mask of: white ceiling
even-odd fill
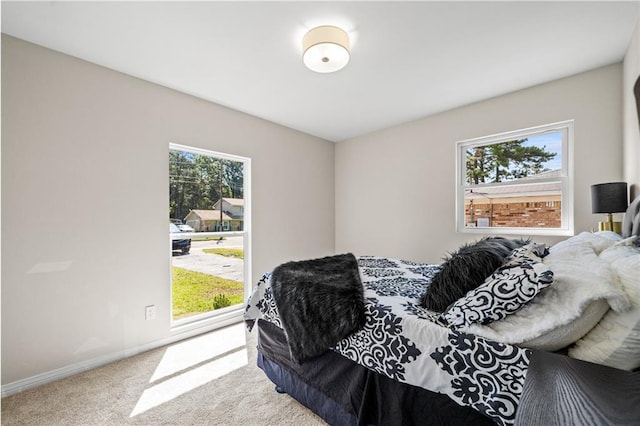
[[[639,1],[537,2],[324,2],[12,2],[2,1],[2,32],[153,82],[332,141],[340,141],[473,102],[543,83],[622,60],[639,16]],[[308,29],[325,24],[342,26],[351,36],[351,62],[342,70],[332,74],[317,74],[305,68],[301,60],[301,38]]]

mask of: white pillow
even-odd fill
[[[631,370],[640,367],[640,249],[634,245],[639,237],[633,237],[618,243],[602,252],[599,257],[609,262],[615,277],[621,284],[631,304],[631,308],[624,312],[609,311],[598,324],[597,326],[581,339],[569,351],[569,356],[575,358],[627,370]]]
[[[565,324],[535,338],[521,343],[521,346],[547,351],[554,351],[565,347],[586,335],[603,317],[610,309],[609,305],[605,299],[598,299],[588,304],[581,313],[579,317]]]
[[[601,302],[592,307],[593,302],[603,300],[613,309],[621,312],[629,308],[629,302],[618,281],[613,279],[610,263],[599,257],[597,253],[617,243],[602,236],[587,233],[583,233],[550,247],[550,254],[545,257],[543,262],[554,274],[554,283],[543,291],[519,311],[501,320],[484,325],[476,324],[461,327],[460,330],[502,342],[537,348],[536,343],[540,343],[540,349],[552,351],[560,349],[572,344],[593,328],[604,315],[607,309]]]
[[[595,253],[599,254],[604,250],[619,242],[623,238],[619,235],[610,231],[600,231],[595,233],[588,232],[584,232],[557,243],[550,248],[550,252],[557,251],[565,251],[577,247],[581,248],[588,247],[592,248]]]

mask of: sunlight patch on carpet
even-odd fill
[[[243,323],[223,328],[170,346],[165,352],[162,359],[151,378],[149,383],[168,377],[177,373],[188,369],[206,361],[211,360],[221,355],[246,345],[245,327]]]
[[[246,348],[224,356],[161,382],[144,391],[130,415],[131,418],[136,416],[162,404],[170,401],[209,382],[225,375],[248,364],[248,357]]]

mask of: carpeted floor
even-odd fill
[[[2,425],[45,425],[49,426],[66,425],[175,425],[327,425],[321,419],[287,395],[276,393],[273,385],[256,365],[256,332],[247,334],[242,323],[224,329],[151,351],[2,399]]]

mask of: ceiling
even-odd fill
[[[507,1],[487,2],[415,2],[265,2],[14,2],[2,1],[2,32],[119,71],[199,97],[313,135],[336,142],[446,110],[574,74],[622,60],[639,18],[639,1],[539,2]],[[333,74],[317,74],[305,68],[301,59],[301,40],[306,31],[318,25],[338,25],[351,34],[351,60],[345,68]]]

